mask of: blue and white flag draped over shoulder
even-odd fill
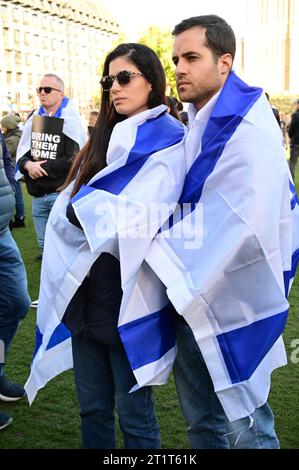
[[[177,311],[183,316],[190,326],[204,358],[218,396],[228,418],[231,421],[247,416],[267,401],[272,370],[286,364],[286,354],[281,335],[285,326],[288,310],[287,294],[296,269],[299,253],[299,226],[297,198],[286,161],[280,133],[268,103],[261,89],[251,88],[231,73],[222,90],[209,118],[201,140],[201,150],[188,172],[179,205],[167,227],[156,237],[146,258],[147,262],[167,287],[167,295]],[[192,204],[194,210],[182,216],[180,210],[187,203]],[[200,236],[191,229],[199,226],[196,222],[202,222]]]
[[[85,129],[84,129],[80,115],[73,102],[66,97],[64,97],[59,108],[52,117],[56,117],[64,119],[63,128],[63,133],[77,143],[81,149],[84,146],[87,140],[87,134]],[[30,117],[26,122],[24,126],[22,135],[17,149],[16,160],[16,172],[15,179],[18,180],[23,176],[18,169],[18,160],[30,150],[31,146],[32,122],[33,116],[37,114],[43,116],[47,116],[44,107],[40,106]]]
[[[145,111],[116,125],[111,136],[107,157],[108,166],[92,178],[88,185],[82,187],[72,201],[75,212],[81,224],[83,231],[72,225],[65,216],[70,197],[72,185],[60,194],[51,212],[47,228],[41,275],[41,283],[37,316],[37,335],[36,348],[30,375],[25,386],[29,401],[32,402],[38,390],[56,375],[72,366],[70,334],[61,321],[68,304],[101,252],[108,252],[120,258],[123,295],[119,322],[123,330],[122,339],[130,357],[133,362],[141,347],[140,357],[149,353],[151,361],[165,355],[165,360],[150,366],[166,382],[175,354],[174,334],[169,317],[165,287],[143,260],[153,238],[174,209],[181,193],[186,173],[184,147],[185,129],[183,125],[168,114],[165,105],[156,108]],[[165,329],[169,332],[165,341]],[[146,347],[152,348],[147,352]]]

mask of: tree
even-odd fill
[[[171,59],[172,53],[172,39],[171,32],[160,28],[156,26],[151,26],[142,36],[139,40],[140,43],[146,45],[150,47],[156,52],[160,59],[164,68],[166,76],[167,85],[167,89],[166,93],[173,96],[178,97],[176,87],[175,81],[174,66]]]

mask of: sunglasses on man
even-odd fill
[[[61,92],[61,90],[51,87],[47,87],[48,86],[44,87],[40,87],[36,88],[37,93],[40,94],[44,89],[44,91],[46,94],[50,94],[52,91],[52,90],[56,91]]]
[[[141,73],[124,70],[119,72],[115,75],[111,75],[103,76],[100,81],[101,86],[102,86],[104,91],[109,91],[112,87],[115,80],[117,81],[120,86],[124,86],[128,85],[133,77],[138,76],[145,76]]]

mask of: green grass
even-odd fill
[[[0,448],[15,449],[35,449],[39,448],[54,449],[71,449],[82,448],[79,426],[79,416],[78,405],[74,388],[72,371],[67,371],[54,379],[40,392],[30,408],[25,399],[13,404],[0,402],[0,410],[12,415],[14,419],[14,424],[0,433]],[[299,285],[297,280],[294,284],[290,299],[291,308],[288,322],[284,337],[288,354],[288,365],[275,371],[272,376],[272,385],[270,397],[270,403],[276,418],[276,428],[283,448],[299,448],[299,430],[298,426],[299,410],[298,390],[299,376],[299,364],[291,363],[290,356],[292,352],[291,341],[299,337]],[[182,449],[189,448],[185,425],[179,408],[172,377],[168,384],[160,387],[155,387],[156,408],[160,424],[163,448]],[[12,344],[7,362],[6,373],[10,378],[22,384],[27,379],[35,341],[35,322],[36,310],[30,309],[28,316],[22,322]],[[26,228],[12,231],[14,236],[20,248],[27,270],[30,296],[34,300],[38,297],[40,264],[33,259],[39,254],[31,214],[31,199],[26,195]],[[122,447],[121,433],[118,429],[118,444]],[[299,167],[297,180],[299,181]],[[297,357],[299,362],[299,351]]]

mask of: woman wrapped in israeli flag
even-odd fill
[[[182,123],[170,116],[165,105],[165,74],[156,53],[144,45],[130,43],[118,46],[107,56],[103,67],[101,106],[97,123],[88,143],[77,156],[67,181],[51,212],[47,228],[41,275],[41,283],[37,316],[37,334],[36,349],[29,378],[25,386],[30,403],[41,388],[53,377],[74,365],[75,380],[80,406],[81,426],[84,448],[115,448],[114,409],[116,405],[126,448],[158,448],[160,444],[159,429],[154,410],[150,387],[140,387],[132,371],[132,363],[149,364],[151,377],[155,374],[159,383],[166,381],[175,356],[175,344],[170,307],[162,283],[143,260],[154,237],[172,212],[181,193],[186,172],[186,164],[184,151],[185,129]],[[136,391],[129,393],[135,387]]]

